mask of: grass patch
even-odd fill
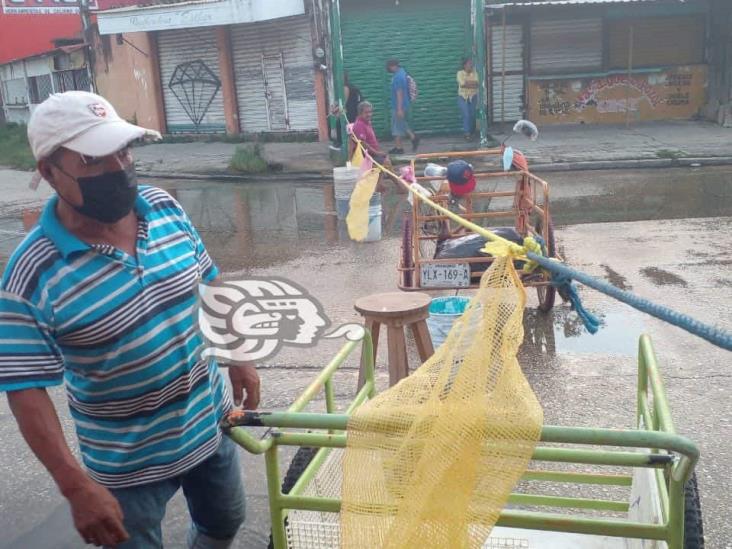
[[[36,164],[30,149],[27,138],[27,130],[26,126],[13,123],[9,123],[0,127],[0,166],[4,166],[17,169],[29,170],[34,168]]]
[[[257,144],[251,145],[238,146],[228,166],[231,170],[240,173],[263,173],[269,171],[270,167],[262,155],[261,145]]]
[[[682,151],[676,150],[666,149],[662,149],[658,151],[657,150],[656,155],[658,158],[676,160],[686,155]]]

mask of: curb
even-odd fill
[[[254,175],[219,173],[175,173],[151,172],[139,171],[138,176],[153,179],[172,179],[212,181],[233,182],[285,182],[290,183],[294,180],[307,181],[326,181],[331,179],[330,174],[325,174],[318,172],[283,172],[275,174],[266,174]]]
[[[542,163],[530,163],[531,172],[555,172],[630,169],[696,168],[706,166],[719,166],[732,165],[732,155],[723,157],[688,157],[673,159],[627,159],[610,161],[606,160],[596,160]],[[290,183],[294,180],[316,182],[325,182],[331,180],[331,174],[319,172],[283,172],[272,174],[249,175],[245,174],[211,173],[201,173],[149,172],[141,171],[137,173],[142,177],[153,179],[171,179],[232,182],[285,182]]]
[[[571,162],[536,163],[530,164],[531,171],[536,172],[586,171],[597,170],[667,168],[715,166],[732,165],[732,157],[703,157],[699,158],[685,157],[676,159],[628,159],[611,161],[605,160],[595,160]]]

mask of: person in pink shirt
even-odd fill
[[[381,149],[372,126],[373,105],[369,101],[364,101],[358,104],[358,115],[352,129],[352,134],[361,142],[368,153],[374,161],[391,169],[391,161],[387,153]],[[384,174],[382,172],[377,185],[377,192],[385,192],[386,190],[383,182],[384,178]],[[350,159],[355,149],[355,142],[352,138],[351,145]],[[397,190],[400,191],[400,187],[395,183]]]
[[[377,162],[383,165],[391,163],[386,152],[382,151],[372,126],[373,105],[367,101],[359,103],[357,111],[358,115],[352,129],[352,133],[357,139],[361,141],[371,157]]]

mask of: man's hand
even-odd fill
[[[399,110],[398,108],[396,114],[399,119],[403,119],[404,117],[404,110],[400,108]]]
[[[249,410],[253,410],[258,407],[260,399],[260,380],[254,364],[250,363],[229,364],[229,373],[235,405],[239,406],[243,403],[243,408]],[[246,391],[246,398],[244,401],[244,391]]]
[[[87,477],[87,478],[65,493],[70,504],[74,523],[76,528],[85,542],[97,546],[114,546],[127,540],[129,536],[123,525],[123,513],[118,502],[107,489]]]

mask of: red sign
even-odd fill
[[[0,0],[2,4],[2,11],[7,14],[70,14],[79,12],[79,0]],[[96,0],[89,0],[90,9],[96,9],[97,5]]]

